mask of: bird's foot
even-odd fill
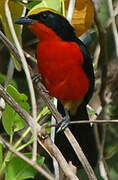
[[[56,132],[57,133],[65,130],[69,124],[70,122],[70,117],[67,110],[65,110],[65,115],[66,113],[65,117],[61,118],[63,119],[58,123],[58,128]]]
[[[42,74],[34,74],[32,77],[33,80],[36,85],[39,83],[39,82],[43,84],[43,80],[42,76],[40,75]],[[40,90],[45,93],[49,93],[49,92],[44,85],[42,86],[44,87]]]
[[[37,74],[37,73],[32,76],[33,81],[37,84],[39,81],[42,82],[42,78],[41,74]]]

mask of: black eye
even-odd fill
[[[47,20],[49,15],[48,13],[44,12],[40,14],[40,20],[43,22]]]

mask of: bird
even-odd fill
[[[93,66],[92,59],[88,50],[86,46],[77,36],[75,30],[65,17],[58,12],[50,8],[40,8],[29,11],[27,15],[23,17],[16,19],[15,24],[20,24],[27,25],[32,32],[39,38],[39,42],[36,49],[37,61],[38,73],[41,74],[43,83],[47,89],[51,97],[57,98],[58,102],[57,109],[63,115],[62,132],[56,133],[55,142],[57,146],[61,151],[67,161],[71,161],[76,167],[81,167],[81,164],[76,155],[74,151],[66,138],[64,134],[63,129],[68,126],[80,145],[88,160],[92,167],[96,166],[98,159],[98,151],[96,141],[94,134],[94,125],[92,126],[89,124],[73,124],[69,125],[69,121],[89,120],[88,112],[86,107],[90,100],[92,96],[94,89],[95,79]],[[66,122],[64,125],[64,121]]]

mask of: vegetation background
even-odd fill
[[[118,30],[118,0],[92,0],[94,6],[92,6],[90,0],[76,0],[75,12],[72,23],[75,28],[77,33],[87,46],[93,58],[94,67],[96,79],[94,95],[89,105],[94,109],[90,110],[89,111],[91,119],[95,121],[98,120],[102,120],[99,122],[103,128],[102,143],[99,142],[99,136],[97,139],[99,151],[99,160],[98,167],[94,170],[98,180],[118,180],[118,99]],[[33,137],[29,127],[21,116],[17,114],[11,106],[7,104],[6,105],[2,97],[0,100],[0,165],[0,179],[10,180],[37,179],[46,179],[40,175],[40,170],[34,166],[34,169],[32,168],[33,164],[31,158],[33,156],[35,160],[35,148],[31,147],[36,147],[37,143],[33,143]],[[28,2],[27,1],[13,0],[0,0],[0,29],[12,43],[16,46],[20,54],[19,46],[16,39],[17,36],[20,45],[21,45],[25,55],[27,64],[31,66],[34,72],[37,72],[35,54],[36,46],[38,41],[34,35],[25,27],[14,25],[14,21],[36,5],[39,7],[46,7],[53,8],[63,14],[67,13],[69,1],[59,0],[32,0]],[[35,91],[36,98],[35,98],[31,89],[32,89],[32,81],[28,79],[28,74],[26,69],[25,62],[23,62],[23,68],[16,58],[11,53],[7,47],[3,42],[0,34],[0,83],[21,107],[27,111],[35,119],[40,120],[40,123],[49,116],[50,112],[40,97],[39,93]],[[45,171],[51,175],[50,166],[46,160],[48,155],[40,148],[40,144],[38,146],[37,165],[40,165]],[[79,179],[89,179],[84,170],[80,170],[79,169],[78,173]],[[16,156],[16,150],[21,152],[25,157],[29,158],[30,162],[29,164],[20,158],[18,154]],[[86,12],[81,10],[83,6],[87,7]],[[84,23],[82,27],[80,27],[80,22],[82,19]],[[10,148],[11,147],[15,149],[15,155]],[[10,143],[10,147],[6,145],[6,141]],[[93,8],[95,8],[95,15],[93,10]],[[83,16],[80,16],[81,12]],[[47,132],[50,132],[49,128]],[[31,152],[33,148],[34,152]],[[93,14],[94,16],[94,22],[93,19]],[[96,133],[97,135],[97,128]]]

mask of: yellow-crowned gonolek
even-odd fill
[[[66,108],[70,116],[70,120],[89,120],[87,111],[86,106],[92,96],[93,91],[94,87],[94,75],[91,57],[86,47],[82,41],[77,37],[75,32],[73,28],[67,20],[67,19],[54,10],[47,8],[41,8],[29,12],[27,16],[17,19],[15,23],[27,25],[40,40],[37,47],[37,64],[39,73],[42,75],[43,82],[49,92],[49,95],[58,99],[58,108],[59,112],[61,112],[64,117]],[[93,129],[89,124],[74,124],[69,126],[70,129],[80,144],[91,165],[95,167],[97,160],[97,153],[98,153],[94,136]],[[56,143],[62,152],[65,157],[68,161],[72,161],[73,164],[78,167],[80,164],[73,150],[65,137],[63,132],[59,132],[56,136]]]

